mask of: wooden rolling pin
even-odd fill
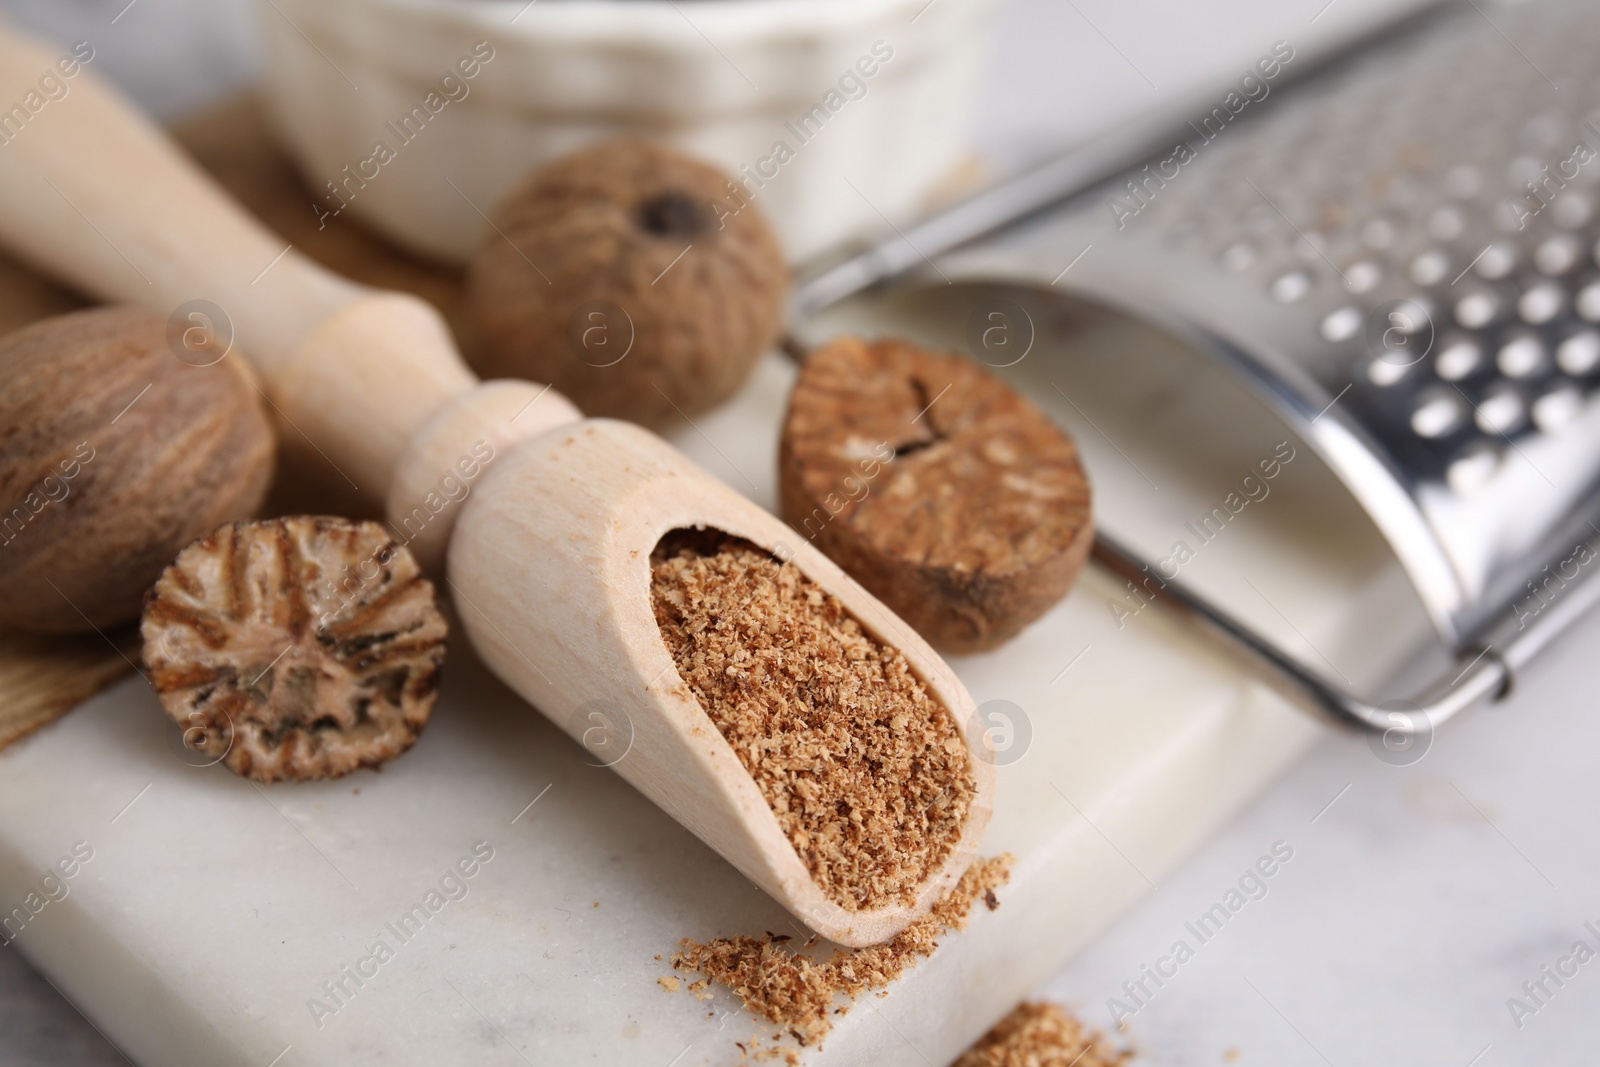
[[[522,381],[478,382],[462,362],[438,312],[418,298],[360,287],[310,262],[245,214],[150,123],[85,68],[66,76],[57,51],[24,41],[0,24],[0,102],[44,100],[0,145],[0,240],[33,263],[106,300],[140,304],[166,316],[199,299],[219,307],[261,377],[288,438],[303,438],[400,526],[480,442],[492,443],[497,458],[463,503],[432,515],[411,547],[426,562],[444,556],[465,627],[481,656],[503,680],[579,741],[598,725],[631,732],[631,745],[613,767],[820,935],[851,947],[884,941],[925,912],[970,864],[992,808],[993,774],[965,687],[920,637],[780,521],[705,473],[662,440],[628,423],[586,419],[561,395]],[[879,641],[898,649],[951,718],[972,751],[976,796],[957,847],[908,903],[852,912],[831,901],[814,882],[758,787],[677,672],[652,613],[651,552],[669,530],[701,527],[725,530],[791,562],[838,599]],[[28,98],[47,74],[68,91]]]

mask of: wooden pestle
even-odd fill
[[[286,436],[306,440],[366,497],[382,502],[397,526],[487,441],[495,457],[465,499],[432,513],[411,546],[427,566],[444,563],[466,630],[481,656],[506,683],[592,751],[601,732],[608,764],[824,937],[851,947],[884,941],[924,914],[969,866],[992,809],[993,770],[970,697],[948,666],[902,621],[776,518],[708,475],[659,438],[629,423],[585,419],[560,393],[522,381],[479,382],[462,363],[439,313],[415,297],[360,287],[307,260],[244,213],[142,116],[86,69],[61,77],[56,52],[23,40],[0,25],[0,106],[24,98],[48,72],[69,90],[38,108],[0,147],[0,241],[36,265],[103,299],[140,304],[167,316],[198,299],[219,307],[227,322],[193,321],[232,335],[258,371]],[[813,881],[756,784],[681,678],[654,622],[650,588],[650,552],[670,530],[705,526],[745,538],[791,564],[835,596],[876,639],[900,651],[969,744],[977,790],[959,843],[909,903],[851,912],[830,900]]]

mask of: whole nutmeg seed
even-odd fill
[[[1087,559],[1093,540],[1090,491],[1074,442],[1031,403],[972,361],[894,340],[865,341],[847,337],[833,341],[808,355],[791,395],[780,445],[780,501],[782,517],[943,652],[968,653],[993,649],[1042,615],[1067,592]]]
[[[261,505],[272,478],[275,439],[261,400],[236,355],[202,367],[181,359],[169,347],[166,321],[146,310],[106,306],[51,318],[0,338],[0,626],[45,633],[68,633],[115,626],[138,618],[142,596],[177,552],[195,537],[228,520],[253,515]]]
[[[550,383],[590,415],[617,417],[657,426],[709,409],[734,391],[781,329],[789,276],[778,242],[758,210],[723,173],[669,148],[639,139],[603,141],[543,167],[501,204],[468,276],[468,305],[475,338],[470,362],[484,377],[521,377]]]

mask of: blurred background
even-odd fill
[[[1331,735],[1300,765],[1038,992],[1070,1005],[1094,1026],[1109,1024],[1108,1005],[1252,864],[1276,842],[1290,842],[1296,857],[1263,900],[1135,1015],[1128,1036],[1153,1064],[1345,1064],[1387,1062],[1448,1067],[1593,1063],[1600,1038],[1600,978],[1581,970],[1533,1019],[1515,1019],[1507,1004],[1600,918],[1599,777],[1592,772],[1600,735],[1589,646],[1600,638],[1600,620],[1592,620],[1564,640],[1506,702],[1471,716],[1441,735],[1425,759],[1402,768],[1375,758],[1365,739]],[[1312,57],[1423,5],[1392,0],[1142,0],[1010,0],[1001,7],[969,84],[952,76],[969,112],[949,138],[963,153],[948,175],[931,175],[918,195],[938,198],[937,178],[954,190],[1004,176],[1148,113],[1224,87],[1280,39]],[[97,69],[161,119],[174,120],[258,85],[266,40],[299,31],[273,0],[2,0],[0,10],[12,23],[59,42],[94,41]],[[24,1066],[123,1063],[121,1055],[15,953],[0,952],[0,1063]],[[909,193],[898,218],[917,213]],[[1522,62],[1509,40],[1504,63]]]

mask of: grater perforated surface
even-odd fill
[[[1600,470],[1600,7],[1580,0],[1538,0],[1517,4],[1457,4],[1291,87],[1256,73],[1193,109],[1186,142],[1056,210],[940,261],[945,275],[1019,274],[1091,295],[1172,326],[1220,354],[1272,400],[1338,471],[1395,546],[1444,637],[1458,647],[1518,618],[1518,601],[1540,593],[1541,568],[1570,556],[1579,541],[1595,536]],[[1293,53],[1293,42],[1276,42],[1273,54]]]

